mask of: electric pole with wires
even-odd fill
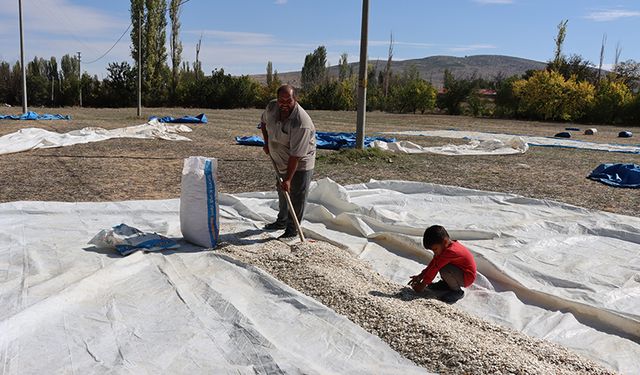
[[[82,81],[81,62],[81,52],[77,52],[78,60],[78,66],[79,72],[78,70],[79,76],[79,106],[82,107]]]
[[[19,10],[19,18],[20,40],[20,61],[22,73],[22,92],[23,90],[22,103],[23,113],[26,113],[28,108],[27,103],[27,94],[26,71],[26,67],[24,57],[24,44],[23,21],[23,14],[22,1],[18,0]]]

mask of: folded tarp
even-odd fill
[[[475,140],[471,140],[468,144],[462,145],[455,145],[451,144],[443,146],[429,147],[424,147],[408,141],[393,142],[389,143],[377,140],[370,144],[371,146],[383,150],[396,153],[419,154],[427,153],[445,155],[505,155],[526,153],[528,146],[521,137],[515,137],[507,142],[496,140],[487,140],[483,141]]]
[[[337,150],[345,148],[356,148],[356,133],[336,132],[316,132],[317,143],[317,147],[321,149],[326,149]],[[395,138],[375,136],[376,137],[365,137],[364,142],[365,147],[369,147],[373,141],[396,142]]]
[[[264,146],[265,144],[264,140],[261,137],[257,136],[244,136],[240,137],[236,137],[235,139],[237,143],[237,144],[241,145],[250,146]]]
[[[25,128],[13,133],[7,134],[0,138],[0,155],[25,151],[43,148],[52,148],[103,141],[108,139],[119,138],[152,139],[160,139],[178,141],[190,141],[189,138],[182,136],[176,133],[189,132],[193,131],[188,126],[179,124],[173,125],[162,124],[155,120],[149,122],[141,125],[112,129],[106,129],[95,127],[88,127],[64,133],[58,133],[39,128]]]
[[[609,163],[605,164],[602,164],[595,168],[588,177],[590,179],[601,182],[608,185],[616,187],[631,188],[640,188],[640,165],[630,163],[626,164],[616,164]]]
[[[626,153],[640,154],[640,145],[633,145],[613,144],[589,142],[576,140],[548,137],[519,135],[530,146],[572,148],[602,151]],[[403,131],[385,132],[381,134],[389,134],[411,136],[424,136],[461,139],[490,140],[495,139],[507,141],[515,136],[512,134],[493,133],[470,131],[444,130],[424,130],[420,131]]]
[[[126,257],[86,245],[87,240],[99,230],[124,221],[146,232],[158,232],[170,238],[180,238],[179,199],[173,200],[90,203],[16,202],[0,204],[0,360],[4,374],[351,374],[425,374],[426,370],[399,355],[380,339],[315,300],[296,291],[257,268],[180,241],[180,249],[149,253],[137,252]],[[224,230],[233,230],[231,225],[225,224]],[[223,233],[233,237],[237,231]]]
[[[6,119],[15,120],[71,120],[71,116],[67,115],[55,114],[39,114],[35,112],[29,111],[21,115],[0,115],[0,120]]]
[[[356,144],[356,137],[355,133],[325,132],[316,132],[316,144],[318,149],[324,149],[337,150],[347,148],[355,148]],[[264,140],[258,136],[244,136],[242,137],[236,137],[236,142],[241,145],[258,146],[264,146]],[[365,137],[364,143],[365,147],[369,147],[374,141],[395,142],[396,138],[382,137]]]
[[[149,118],[150,121],[155,119],[159,122],[164,123],[194,123],[192,124],[201,123],[207,123],[208,119],[204,113],[202,113],[196,116],[184,116],[179,118],[175,118],[170,116],[161,117],[153,116]]]

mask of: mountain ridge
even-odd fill
[[[395,74],[401,74],[412,66],[416,68],[421,78],[431,82],[435,87],[442,87],[444,70],[449,69],[456,78],[467,78],[473,76],[480,78],[491,79],[500,74],[505,77],[524,74],[529,69],[544,69],[547,63],[518,57],[502,55],[476,55],[460,57],[441,55],[436,55],[417,59],[413,59],[392,61],[391,71]],[[300,88],[300,70],[290,72],[278,72],[278,76],[283,83],[288,83]],[[378,72],[383,70],[386,64],[386,60],[369,60],[369,64],[377,67]],[[340,69],[336,64],[328,68],[330,77],[337,77]],[[257,74],[249,76],[262,83],[266,83],[266,74]],[[358,74],[358,62],[349,64],[354,74]]]

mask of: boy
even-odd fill
[[[460,288],[470,286],[476,279],[476,263],[470,251],[457,241],[452,241],[444,227],[435,224],[425,230],[423,238],[423,246],[434,252],[434,257],[425,269],[419,274],[411,277],[409,284],[415,292],[420,293],[426,288],[439,300],[451,304],[456,302],[464,296],[464,291]],[[439,271],[442,280],[432,284],[434,278]]]

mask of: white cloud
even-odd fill
[[[23,1],[24,32],[37,32],[61,35],[73,35],[80,39],[89,36],[99,36],[119,29],[122,31],[127,26],[128,22],[111,16],[91,7],[72,4],[67,0],[40,0],[36,1]],[[11,0],[0,0],[0,24],[9,25],[18,29],[18,3]]]
[[[469,45],[465,45],[449,47],[447,51],[454,52],[466,52],[479,50],[490,49],[495,49],[498,47],[497,46],[490,44],[473,44]]]
[[[283,5],[287,3],[289,1],[287,0],[276,0],[274,3],[274,4],[279,5]]]
[[[498,5],[511,4],[515,1],[511,0],[473,0],[473,2],[485,5]]]
[[[627,10],[623,9],[606,9],[602,10],[596,10],[592,11],[587,15],[583,18],[598,22],[602,22],[613,21],[623,18],[640,17],[640,11]]]

